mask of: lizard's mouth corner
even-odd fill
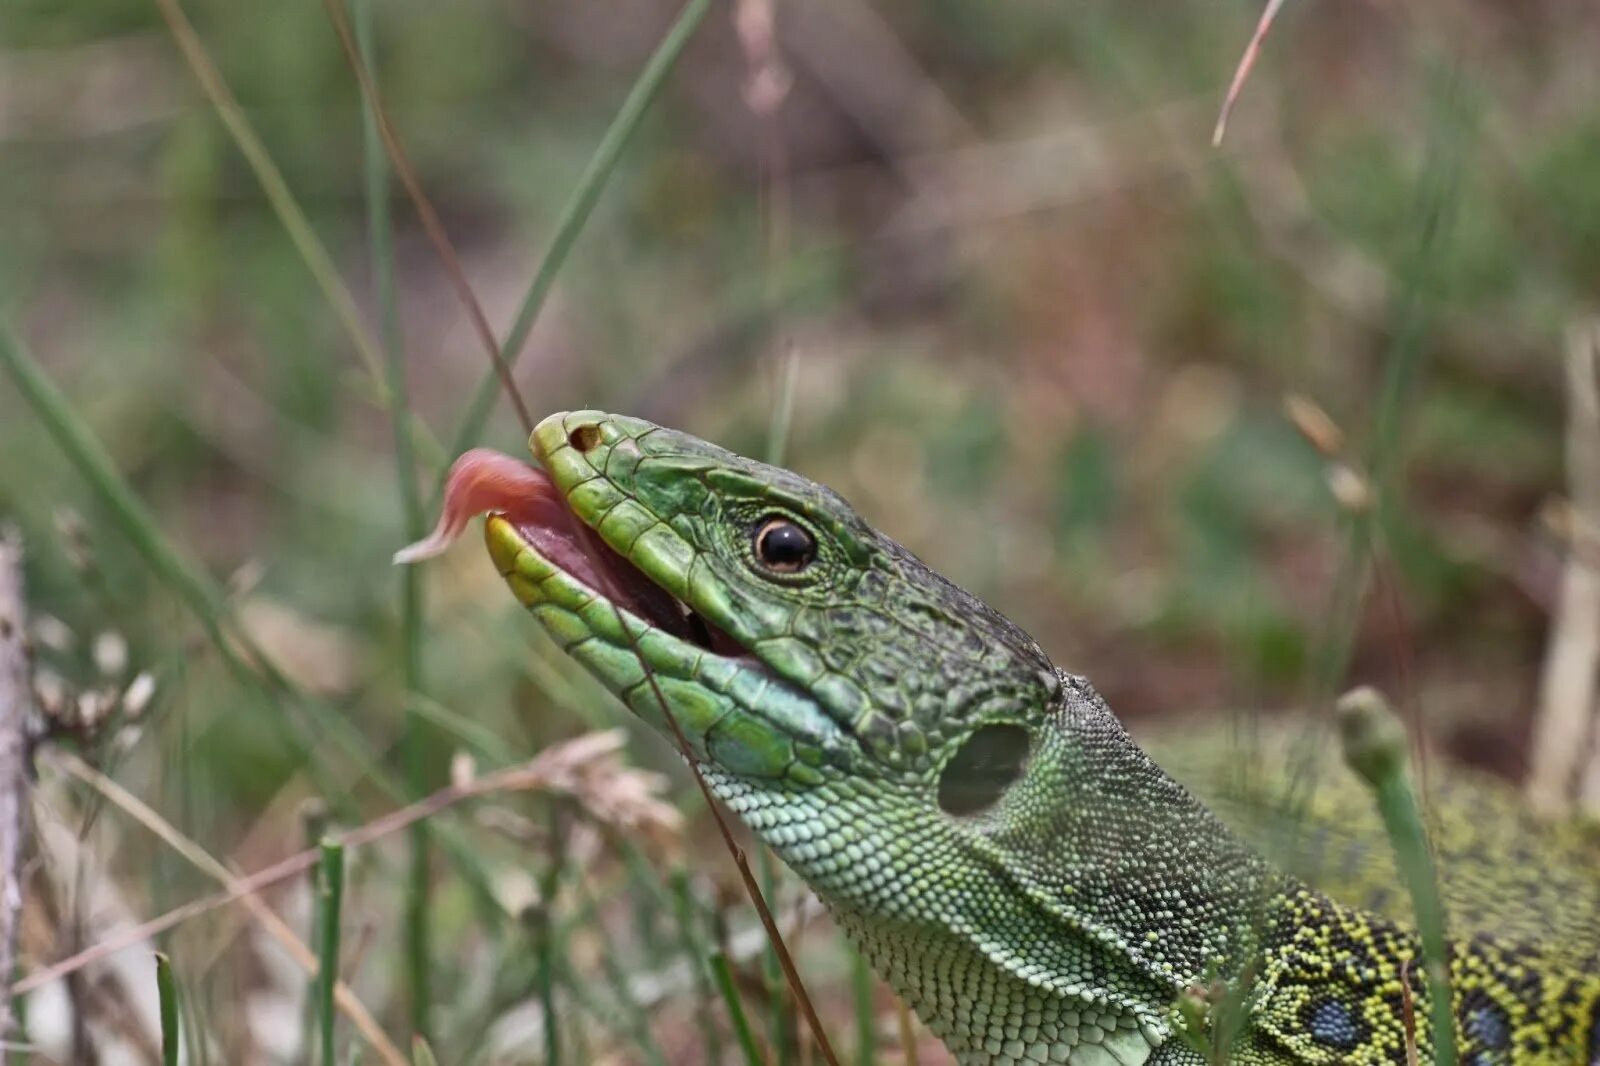
[[[738,642],[634,565],[574,513],[562,491],[547,472],[521,460],[487,449],[475,449],[464,454],[453,466],[447,482],[444,505],[438,527],[429,538],[396,554],[396,562],[411,562],[436,554],[458,537],[472,516],[486,513],[485,537],[496,567],[525,606],[546,602],[572,602],[575,595],[597,598],[632,615],[638,621],[707,652],[732,658],[748,654]]]

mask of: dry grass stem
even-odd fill
[[[625,738],[621,730],[585,734],[547,749],[528,763],[458,782],[335,838],[349,849],[369,844],[470,799],[503,792],[538,791],[568,795],[596,819],[656,839],[676,835],[681,826],[681,813],[659,797],[664,783],[658,776],[628,767],[618,757]],[[318,863],[320,851],[310,847],[250,875],[238,876],[229,871],[215,872],[221,865],[150,811],[151,820],[139,819],[186,856],[226,883],[226,891],[193,901],[139,925],[119,931],[82,952],[33,973],[17,984],[17,993],[26,993],[175,927],[192,918],[236,902],[250,903],[260,891],[303,874]],[[94,786],[105,777],[71,756],[61,768]],[[112,782],[105,782],[120,793],[127,794]]]
[[[240,878],[196,843],[179,831],[136,796],[76,756],[65,752],[55,752],[50,762],[88,786],[148,829],[187,861],[226,886],[265,930],[310,977],[315,977],[319,969],[316,955],[281,917],[254,893],[242,888]],[[346,983],[340,981],[336,987],[335,1000],[338,1007],[386,1066],[410,1066],[408,1059],[388,1037]]]
[[[1245,83],[1259,56],[1263,42],[1283,4],[1283,0],[1269,0],[1237,66],[1215,125],[1212,141],[1214,147],[1220,146],[1225,135],[1229,119]]]
[[[9,1038],[13,1024],[11,979],[16,967],[16,949],[23,902],[23,863],[28,821],[28,764],[30,752],[30,724],[34,718],[30,677],[22,561],[23,553],[20,536],[0,528],[0,1042]]]
[[[1600,379],[1600,320],[1591,319],[1570,330],[1565,359],[1569,408],[1566,451],[1571,501],[1569,550],[1546,650],[1527,789],[1530,802],[1543,813],[1558,814],[1571,808],[1585,756],[1598,741],[1596,697],[1597,672],[1600,668],[1600,571],[1578,547],[1600,529]],[[1600,771],[1591,767],[1585,786],[1585,802],[1600,809]]]

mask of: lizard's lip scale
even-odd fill
[[[744,649],[616,552],[573,514],[563,495],[546,472],[526,462],[488,448],[471,449],[456,460],[448,476],[439,521],[428,537],[395,553],[395,564],[415,563],[442,553],[460,536],[473,516],[495,514],[509,522],[523,541],[548,562],[609,601],[671,635],[718,654],[742,657]]]

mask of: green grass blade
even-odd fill
[[[158,9],[207,98],[256,177],[271,206],[351,340],[383,403],[389,404],[392,400],[384,377],[379,349],[362,319],[352,294],[344,283],[328,251],[318,237],[265,146],[252,127],[177,0],[156,0]]]
[[[874,1066],[876,1051],[876,1014],[874,1002],[874,976],[864,957],[852,951],[852,980],[855,1004],[857,1031],[857,1066]]]
[[[646,64],[601,139],[557,221],[552,238],[500,352],[507,366],[515,365],[556,278],[642,118],[693,35],[710,11],[710,0],[689,0]],[[448,454],[457,455],[476,442],[492,408],[498,387],[498,376],[492,367],[481,381],[461,425],[453,439]],[[435,495],[442,491],[442,478]]]
[[[1421,942],[1429,997],[1435,1066],[1455,1066],[1457,1059],[1455,1026],[1449,977],[1449,951],[1445,931],[1444,908],[1439,894],[1437,876],[1421,811],[1407,775],[1408,742],[1405,729],[1380,693],[1367,687],[1347,693],[1339,702],[1339,717],[1346,761],[1371,788],[1395,855],[1397,869],[1411,896]]]
[[[117,471],[111,457],[80,418],[64,395],[53,385],[5,321],[0,321],[0,361],[16,382],[23,395],[67,457],[113,513],[130,541],[157,573],[186,603],[218,647],[226,647],[221,619],[224,610],[222,598],[213,585],[195,572],[169,543],[155,519]]]
[[[690,964],[695,991],[697,1014],[706,1044],[706,1059],[711,1062],[722,1062],[721,1035],[713,1022],[711,984],[704,962],[709,953],[702,944],[699,934],[698,914],[688,874],[682,867],[677,867],[671,876],[672,908],[678,929],[681,951]]]
[[[539,900],[536,910],[538,925],[538,958],[537,983],[544,1016],[545,1066],[559,1066],[561,1059],[560,1031],[556,1002],[556,935],[553,909],[562,874],[561,858],[564,848],[563,821],[559,805],[552,802],[546,815],[550,844],[545,867],[539,883]]]
[[[155,960],[161,1034],[161,1050],[163,1066],[175,1066],[179,1063],[181,1042],[180,1031],[180,1011],[179,996],[169,957],[162,953],[156,953]]]
[[[778,389],[769,426],[766,461],[773,465],[783,465],[791,430],[796,389],[798,382],[800,359],[797,349],[790,347],[782,359]]]
[[[344,881],[344,850],[342,844],[325,838],[322,843],[317,907],[319,963],[317,989],[321,1056],[319,1061],[325,1066],[336,1066],[335,1045],[336,1026],[335,993],[339,979],[341,913]]]
[[[403,339],[400,325],[393,248],[390,169],[378,124],[376,101],[363,94],[362,125],[364,179],[369,238],[390,406],[399,494],[402,504],[405,543],[414,543],[426,534],[426,520],[416,476]],[[430,859],[431,849],[428,823],[420,820],[410,831],[410,856],[404,901],[404,941],[405,971],[412,1031],[425,1037],[431,1034],[430,958],[431,954]],[[422,645],[424,604],[420,570],[414,567],[400,567],[400,675],[406,697],[401,747],[407,785],[414,799],[428,793],[426,725],[417,711],[414,695],[425,692]],[[374,54],[372,0],[353,0],[352,20],[357,47],[376,93],[377,66]]]
[[[719,951],[710,956],[709,962],[716,985],[726,1005],[737,1042],[741,1049],[746,1066],[763,1066],[764,1061],[757,1044],[755,1036],[744,1010],[734,979],[731,966],[726,956]]]

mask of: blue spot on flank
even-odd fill
[[[1488,1049],[1501,1050],[1510,1047],[1510,1026],[1505,1014],[1496,1006],[1478,1006],[1471,1009],[1466,1019],[1465,1030],[1468,1037],[1474,1042]]]
[[[1340,1048],[1353,1048],[1359,1043],[1360,1034],[1355,1017],[1347,1004],[1337,1000],[1321,1000],[1311,1004],[1307,1023],[1313,1037],[1320,1042]]]

